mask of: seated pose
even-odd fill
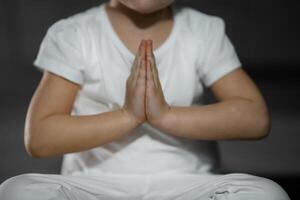
[[[174,6],[173,0],[111,0],[54,23],[49,29],[41,44],[39,52],[34,64],[44,74],[34,94],[27,113],[25,128],[25,145],[29,154],[34,157],[46,157],[64,155],[61,174],[28,173],[9,178],[0,185],[0,200],[7,200],[150,200],[289,200],[288,194],[276,183],[266,178],[242,173],[222,174],[218,173],[218,153],[215,141],[241,139],[249,140],[265,138],[270,130],[269,114],[264,99],[255,84],[243,69],[233,46],[226,34],[224,22],[221,18],[203,13],[193,8]],[[217,99],[216,103],[205,105],[202,99],[204,87],[209,88]]]

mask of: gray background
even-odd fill
[[[297,193],[290,189],[293,181],[299,180],[300,170],[299,154],[300,150],[300,130],[299,126],[300,118],[300,108],[299,104],[300,96],[300,82],[298,78],[300,74],[299,37],[300,33],[298,7],[290,1],[280,0],[266,0],[262,1],[254,0],[204,0],[192,1],[187,0],[175,2],[177,5],[190,6],[206,13],[220,16],[226,21],[226,30],[234,45],[245,69],[258,85],[268,104],[271,115],[271,133],[268,138],[258,141],[220,141],[222,168],[224,172],[243,172],[270,177],[279,181],[293,193]],[[31,158],[25,152],[23,141],[23,134],[25,115],[32,95],[41,77],[41,73],[32,66],[32,62],[37,54],[40,43],[50,25],[60,19],[99,4],[104,1],[86,0],[0,0],[0,129],[0,182],[14,175],[30,172],[43,173],[59,173],[61,157],[38,159]],[[213,96],[207,91],[207,103],[214,101]]]

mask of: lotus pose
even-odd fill
[[[219,174],[218,169],[218,155],[216,141],[240,139],[249,140],[265,138],[268,134],[270,127],[269,114],[264,100],[258,88],[244,70],[232,44],[226,34],[224,21],[219,17],[206,14],[190,7],[177,7],[172,0],[111,0],[56,22],[48,29],[33,65],[44,73],[29,105],[25,127],[25,148],[32,157],[46,157],[64,155],[60,174],[51,174],[29,173],[12,177],[3,182],[0,187],[0,200],[48,200],[52,199],[67,200],[83,199],[88,200],[205,200],[289,200],[288,195],[278,184],[269,179],[243,173]],[[205,87],[210,88],[218,102],[205,105],[202,99]]]

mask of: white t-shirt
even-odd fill
[[[41,44],[39,52],[34,64],[40,71],[47,70],[82,86],[75,100],[71,115],[86,115],[97,114],[120,108],[124,105],[126,84],[135,55],[126,47],[115,32],[110,22],[105,9],[105,3],[64,19],[60,20],[50,27]],[[226,34],[224,22],[221,18],[205,14],[195,9],[188,7],[176,7],[172,5],[174,20],[174,25],[168,38],[154,53],[161,83],[165,98],[169,105],[188,106],[195,104],[202,104],[203,87],[207,87],[226,74],[241,66],[234,48]],[[63,156],[62,174],[101,172],[119,174],[141,174],[179,172],[204,173],[211,173],[217,168],[218,156],[216,141],[204,141],[187,139],[164,133],[147,123],[143,123],[126,138],[95,148],[81,152],[67,154]]]

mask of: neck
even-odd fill
[[[148,27],[160,21],[164,20],[168,20],[172,19],[172,12],[170,8],[170,6],[164,8],[151,13],[140,13],[132,9],[127,7],[121,3],[117,0],[110,0],[110,1],[107,5],[108,9],[112,9],[113,10],[121,16],[126,18],[137,26],[142,28],[144,27]]]

